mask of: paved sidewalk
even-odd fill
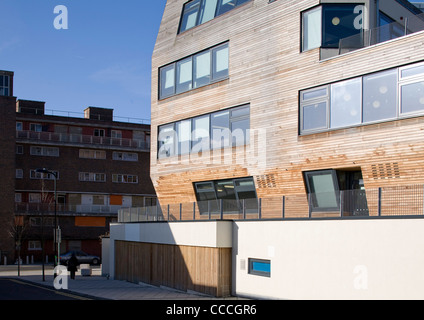
[[[81,294],[88,298],[92,298],[116,300],[210,300],[215,298],[194,294],[188,293],[166,288],[152,286],[145,284],[136,284],[124,281],[112,280],[102,276],[100,267],[93,267],[91,276],[81,276],[81,272],[77,272],[75,280],[68,279],[68,291],[72,293]],[[27,265],[21,266],[20,277],[18,277],[17,266],[0,266],[0,277],[17,278],[21,280],[26,281],[43,286],[54,287],[53,282],[53,269],[50,265],[45,267],[45,281],[43,281],[41,266],[33,266]]]

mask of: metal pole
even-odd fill
[[[382,198],[381,200],[382,196],[382,189],[381,186],[378,190],[378,216],[381,216],[382,206],[382,200],[381,202]]]
[[[246,210],[245,203],[245,199],[242,200],[243,210],[243,220],[246,220]]]
[[[284,195],[282,198],[282,218],[285,219],[285,204],[286,198]]]
[[[223,220],[223,199],[220,199],[220,219]]]
[[[180,213],[179,211],[180,217],[180,222],[182,219],[182,203],[180,203],[180,211],[179,209]]]
[[[262,211],[261,213],[262,207],[262,200],[263,199],[259,198],[258,214],[258,218],[261,219],[262,217]]]
[[[197,203],[193,202],[193,220],[195,220],[195,216],[196,204]]]

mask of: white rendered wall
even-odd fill
[[[375,219],[369,220],[276,221],[248,222],[234,222],[233,237],[233,294],[252,297],[278,299],[424,299],[424,219]],[[271,260],[271,277],[267,278],[248,274],[248,258],[255,258]]]

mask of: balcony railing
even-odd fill
[[[354,218],[406,216],[424,216],[424,185],[409,185],[407,186],[389,187],[364,190],[349,190],[327,193],[301,194],[258,199],[232,200],[221,200],[185,203],[138,208],[128,208],[120,209],[118,213],[118,222],[123,223],[149,221],[184,221],[222,219],[245,220],[259,219],[263,220],[282,219]]]
[[[339,40],[339,54],[343,54],[363,48],[371,46],[394,39],[422,31],[424,30],[424,14],[420,14],[418,15],[412,16],[405,18],[403,23],[395,22],[373,29],[363,30],[359,34]]]
[[[16,131],[16,138],[19,140],[24,140],[37,141],[57,143],[74,144],[91,145],[96,145],[128,148],[140,150],[149,151],[150,149],[150,144],[147,142],[142,140],[134,139],[117,138],[105,137],[77,134],[70,134],[50,132],[41,132],[18,130],[20,131]]]
[[[123,206],[117,205],[83,205],[61,204],[57,204],[56,211],[59,214],[117,214],[122,207]],[[55,211],[55,205],[50,203],[15,203],[15,212],[19,214],[39,214],[43,213],[48,214],[53,214]]]

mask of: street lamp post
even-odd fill
[[[58,251],[59,253],[58,246],[58,237],[59,233],[58,230],[57,209],[57,172],[56,172],[43,168],[41,169],[36,169],[36,172],[39,173],[50,174],[54,176],[54,218],[55,222],[54,239],[54,269],[59,264],[59,260]],[[56,273],[54,273],[55,278],[56,277]]]

